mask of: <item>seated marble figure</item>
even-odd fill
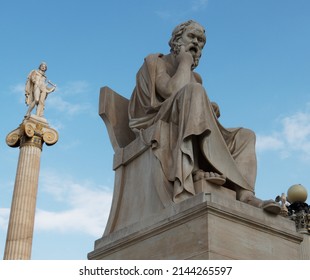
[[[231,129],[223,127],[218,120],[220,113],[218,105],[210,101],[202,84],[202,80],[199,74],[193,71],[198,65],[206,39],[205,29],[197,22],[190,20],[177,26],[173,31],[169,44],[171,49],[169,54],[152,54],[146,57],[142,66],[137,74],[135,88],[129,102],[129,126],[137,136],[143,131],[157,122],[162,121],[170,125],[168,140],[153,151],[160,164],[162,171],[172,187],[172,200],[176,203],[195,195],[194,182],[200,180],[205,180],[216,185],[223,186],[235,191],[238,200],[276,214],[280,211],[279,205],[272,200],[262,200],[256,197],[254,193],[257,165],[255,150],[255,135],[250,129],[238,128]]]

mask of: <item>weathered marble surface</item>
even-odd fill
[[[302,245],[303,236],[297,233],[293,221],[277,215],[269,214],[262,210],[236,200],[231,192],[224,194],[221,190],[215,191],[211,186],[205,185],[205,192],[199,194],[180,203],[171,206],[146,218],[136,222],[101,238],[96,241],[94,250],[87,255],[90,260],[102,259],[175,259],[213,259],[230,260],[234,259],[251,260],[289,260],[308,259],[309,255]],[[209,184],[204,182],[202,184]]]
[[[115,154],[113,164],[115,172],[114,194],[109,218],[102,239],[95,244],[94,254],[89,254],[90,258],[97,258],[97,253],[106,245],[126,243],[132,236],[131,228],[138,224],[141,231],[150,226],[155,233],[159,229],[150,225],[164,213],[171,213],[165,219],[165,227],[177,217],[182,216],[180,203],[187,206],[207,192],[217,199],[223,201],[216,206],[209,201],[200,200],[204,218],[200,219],[201,229],[196,225],[192,230],[194,235],[202,235],[206,243],[201,256],[208,258],[205,254],[211,255],[213,250],[208,247],[208,236],[216,236],[224,242],[227,235],[212,232],[211,227],[225,226],[225,218],[212,221],[209,210],[227,203],[224,213],[229,212],[230,206],[238,212],[238,218],[230,220],[228,224],[235,232],[242,231],[242,217],[250,212],[254,214],[247,216],[257,222],[256,210],[259,217],[277,223],[276,216],[282,208],[272,200],[265,202],[254,195],[256,172],[255,135],[251,130],[243,128],[225,128],[219,123],[220,111],[218,104],[210,101],[199,74],[193,71],[199,62],[206,39],[204,28],[196,22],[189,21],[176,26],[169,43],[171,50],[167,55],[159,54],[152,54],[146,57],[144,62],[137,74],[136,86],[129,101],[108,87],[100,88],[99,113],[106,125]],[[200,205],[186,209],[186,217],[192,217],[194,221],[184,219],[183,238],[187,239],[189,248],[198,242],[193,235],[185,236],[190,224],[198,221],[188,213]],[[180,253],[177,258],[191,258],[186,248],[184,254],[173,247],[180,244],[162,240],[158,244],[158,250],[175,250]],[[297,257],[293,243],[300,243],[300,238],[292,233],[292,241],[287,244],[294,247],[292,257]],[[163,236],[168,239],[174,235],[181,238],[179,234],[169,229]],[[250,222],[244,228],[246,234],[255,234]],[[131,253],[123,251],[121,255],[117,254],[109,257],[133,257]],[[173,258],[177,256],[160,253],[153,258]],[[216,254],[230,258],[242,258],[220,251]],[[132,248],[132,252],[136,252],[135,258],[149,258],[141,253]],[[156,239],[161,237],[161,233],[148,246],[156,246]],[[241,241],[231,239],[232,245],[235,241],[235,250]],[[261,239],[269,237],[269,233],[258,235]],[[251,258],[250,254],[244,254],[243,258]],[[276,258],[275,254],[269,257]]]

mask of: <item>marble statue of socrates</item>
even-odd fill
[[[206,40],[205,29],[197,22],[190,20],[177,26],[174,30],[169,44],[171,48],[170,53],[165,55],[160,53],[147,56],[136,77],[137,82],[129,103],[129,126],[138,136],[140,131],[149,127],[159,120],[169,123],[171,129],[167,135],[167,140],[154,150],[155,156],[159,159],[163,171],[167,179],[173,183],[173,201],[178,202],[188,197],[195,195],[194,182],[203,179],[212,183],[225,186],[236,191],[236,195],[238,200],[274,213],[279,213],[280,209],[279,205],[272,200],[262,200],[256,197],[254,191],[256,172],[255,135],[253,131],[243,128],[223,128],[218,119],[220,114],[218,105],[210,101],[202,84],[202,80],[199,74],[193,71],[199,63]]]

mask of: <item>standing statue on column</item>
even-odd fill
[[[58,132],[49,126],[47,120],[43,117],[44,105],[47,95],[55,90],[56,86],[47,81],[45,74],[47,67],[46,63],[42,62],[39,66],[38,70],[34,70],[29,73],[25,87],[26,103],[29,107],[25,116],[21,124],[7,135],[6,140],[7,145],[13,148],[19,147],[19,155],[11,207],[4,256],[4,260],[27,260],[31,259],[34,225],[40,168],[40,163],[42,148],[44,143],[48,146],[54,145],[58,140]],[[35,115],[31,115],[31,111],[37,106]],[[49,89],[48,83],[52,85]]]
[[[36,115],[43,118],[44,107],[46,98],[48,94],[56,90],[56,85],[52,84],[51,82],[47,80],[45,73],[47,70],[47,64],[43,61],[39,66],[38,70],[32,70],[28,76],[26,83],[25,89],[26,103],[29,107],[25,116],[27,118],[29,118],[31,113],[35,106],[37,106]],[[53,85],[50,89],[47,84]]]

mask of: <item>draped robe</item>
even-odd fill
[[[165,139],[154,150],[154,154],[161,163],[162,170],[167,179],[173,184],[173,200],[177,202],[183,200],[184,196],[195,195],[193,183],[194,160],[198,160],[195,156],[196,150],[202,159],[199,168],[205,171],[212,171],[227,176],[226,186],[233,189],[245,189],[254,192],[256,173],[255,136],[252,131],[244,128],[226,129],[219,123],[205,90],[199,81],[199,75],[192,71],[192,81],[173,95],[165,99],[156,92],[156,75],[157,61],[161,58],[162,54],[152,54],[145,58],[144,63],[138,72],[136,78],[136,86],[131,97],[129,105],[129,126],[137,135],[142,130],[161,120],[169,124],[169,129],[163,133],[161,138]]]

